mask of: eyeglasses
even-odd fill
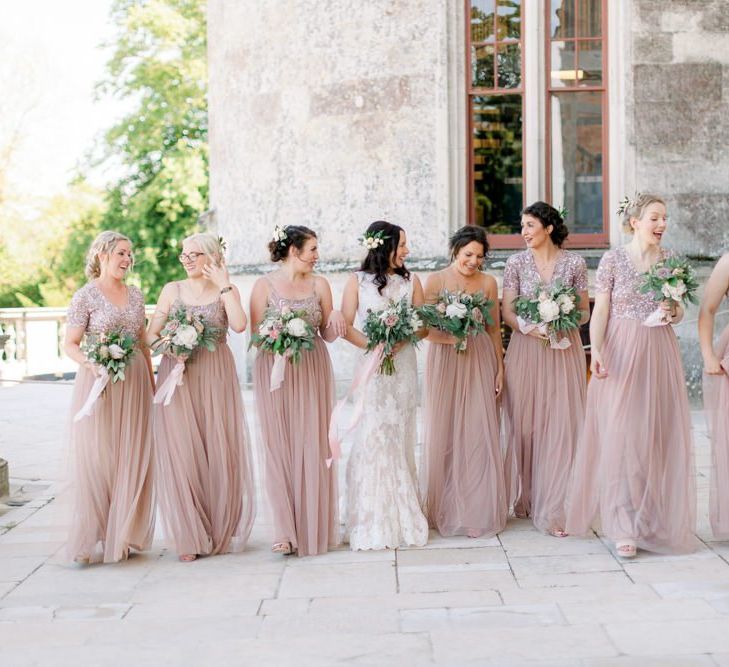
[[[182,252],[178,257],[179,261],[183,263],[188,262],[195,263],[200,256],[203,256],[207,253],[197,252],[192,252],[188,254]]]

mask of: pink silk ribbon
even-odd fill
[[[373,351],[372,355],[367,363],[361,365],[354,377],[346,396],[338,402],[332,414],[329,430],[329,443],[331,455],[326,461],[327,466],[331,467],[332,461],[341,459],[341,446],[344,439],[360,422],[364,413],[365,395],[363,390],[355,405],[353,414],[349,424],[343,434],[339,435],[341,415],[348,401],[360,387],[364,389],[376,372],[383,360],[384,345],[380,344]]]
[[[643,325],[648,327],[652,327],[663,326],[670,324],[665,318],[665,311],[659,307],[654,311],[643,321]]]
[[[93,411],[93,405],[102,393],[109,381],[110,377],[107,369],[102,367],[90,391],[86,401],[80,410],[76,414],[73,421],[77,422],[87,416],[91,415]]]
[[[527,321],[517,315],[520,332],[525,335],[536,329],[543,335],[547,335],[547,325],[543,323],[538,325]],[[563,350],[571,346],[571,343],[567,337],[564,337],[558,340],[555,333],[548,334],[550,348]]]
[[[288,355],[275,354],[274,362],[271,370],[270,383],[270,392],[273,392],[280,388],[285,376],[286,365],[288,360]]]
[[[183,384],[183,376],[186,364],[182,361],[178,361],[162,384],[155,393],[153,401],[154,404],[164,403],[164,407],[169,405],[176,389],[176,387]]]

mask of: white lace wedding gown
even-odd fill
[[[428,526],[417,496],[415,459],[417,390],[417,372],[415,349],[409,345],[395,356],[396,373],[391,376],[375,374],[365,388],[365,406],[362,420],[358,426],[347,467],[347,534],[351,550],[394,548],[406,545],[423,546],[428,540]],[[367,310],[383,310],[391,300],[397,301],[405,297],[410,301],[412,296],[412,283],[397,275],[391,277],[382,294],[378,293],[371,274],[358,272],[359,290],[358,317],[361,325],[367,315]]]

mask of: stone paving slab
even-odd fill
[[[696,552],[676,557],[641,553],[635,561],[622,561],[601,538],[555,538],[537,533],[528,521],[511,519],[504,534],[489,539],[443,538],[434,534],[426,548],[354,553],[343,547],[316,558],[283,557],[270,553],[270,528],[264,511],[256,522],[248,551],[180,564],[158,535],[150,553],[133,555],[128,562],[105,566],[80,567],[63,561],[62,545],[67,529],[56,495],[63,491],[63,432],[58,415],[65,415],[71,390],[66,386],[30,385],[0,389],[0,453],[10,461],[13,497],[25,502],[18,507],[0,506],[0,666],[61,665],[147,666],[174,665],[429,665],[501,667],[729,667],[729,543],[711,540],[706,514],[708,446],[700,413],[693,413],[697,450],[700,517]],[[250,393],[245,394],[252,433],[256,433]]]

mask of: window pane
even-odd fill
[[[472,82],[473,87],[479,87],[494,88],[494,45],[483,45],[472,48]]]
[[[520,228],[519,213],[522,207],[523,195],[522,151],[522,95],[495,95],[491,96],[476,96],[472,98],[473,130],[473,193],[476,224],[486,227],[490,233],[518,233]]]
[[[575,42],[552,42],[551,47],[551,87],[572,87],[576,85],[575,59]]]
[[[602,92],[553,93],[551,103],[551,161],[552,201],[558,206],[563,204],[569,211],[567,223],[573,233],[598,233],[603,231],[602,211],[603,197],[603,143]]]
[[[577,21],[578,19],[577,34],[578,37],[599,37],[602,33],[601,25],[602,19],[602,4],[601,0],[577,0]]]
[[[552,39],[560,39],[575,37],[574,20],[575,16],[574,9],[574,4],[575,0],[551,0],[550,22],[551,34]]]
[[[493,41],[494,37],[494,24],[495,0],[472,0],[471,5],[471,39],[473,43],[489,41]]]
[[[580,41],[578,48],[577,83],[581,86],[602,86],[602,40],[596,40],[594,41]]]
[[[521,0],[498,0],[498,15],[497,40],[514,39],[520,39],[521,33]]]
[[[520,44],[499,44],[497,48],[498,74],[498,88],[518,88],[521,84],[521,51]]]

